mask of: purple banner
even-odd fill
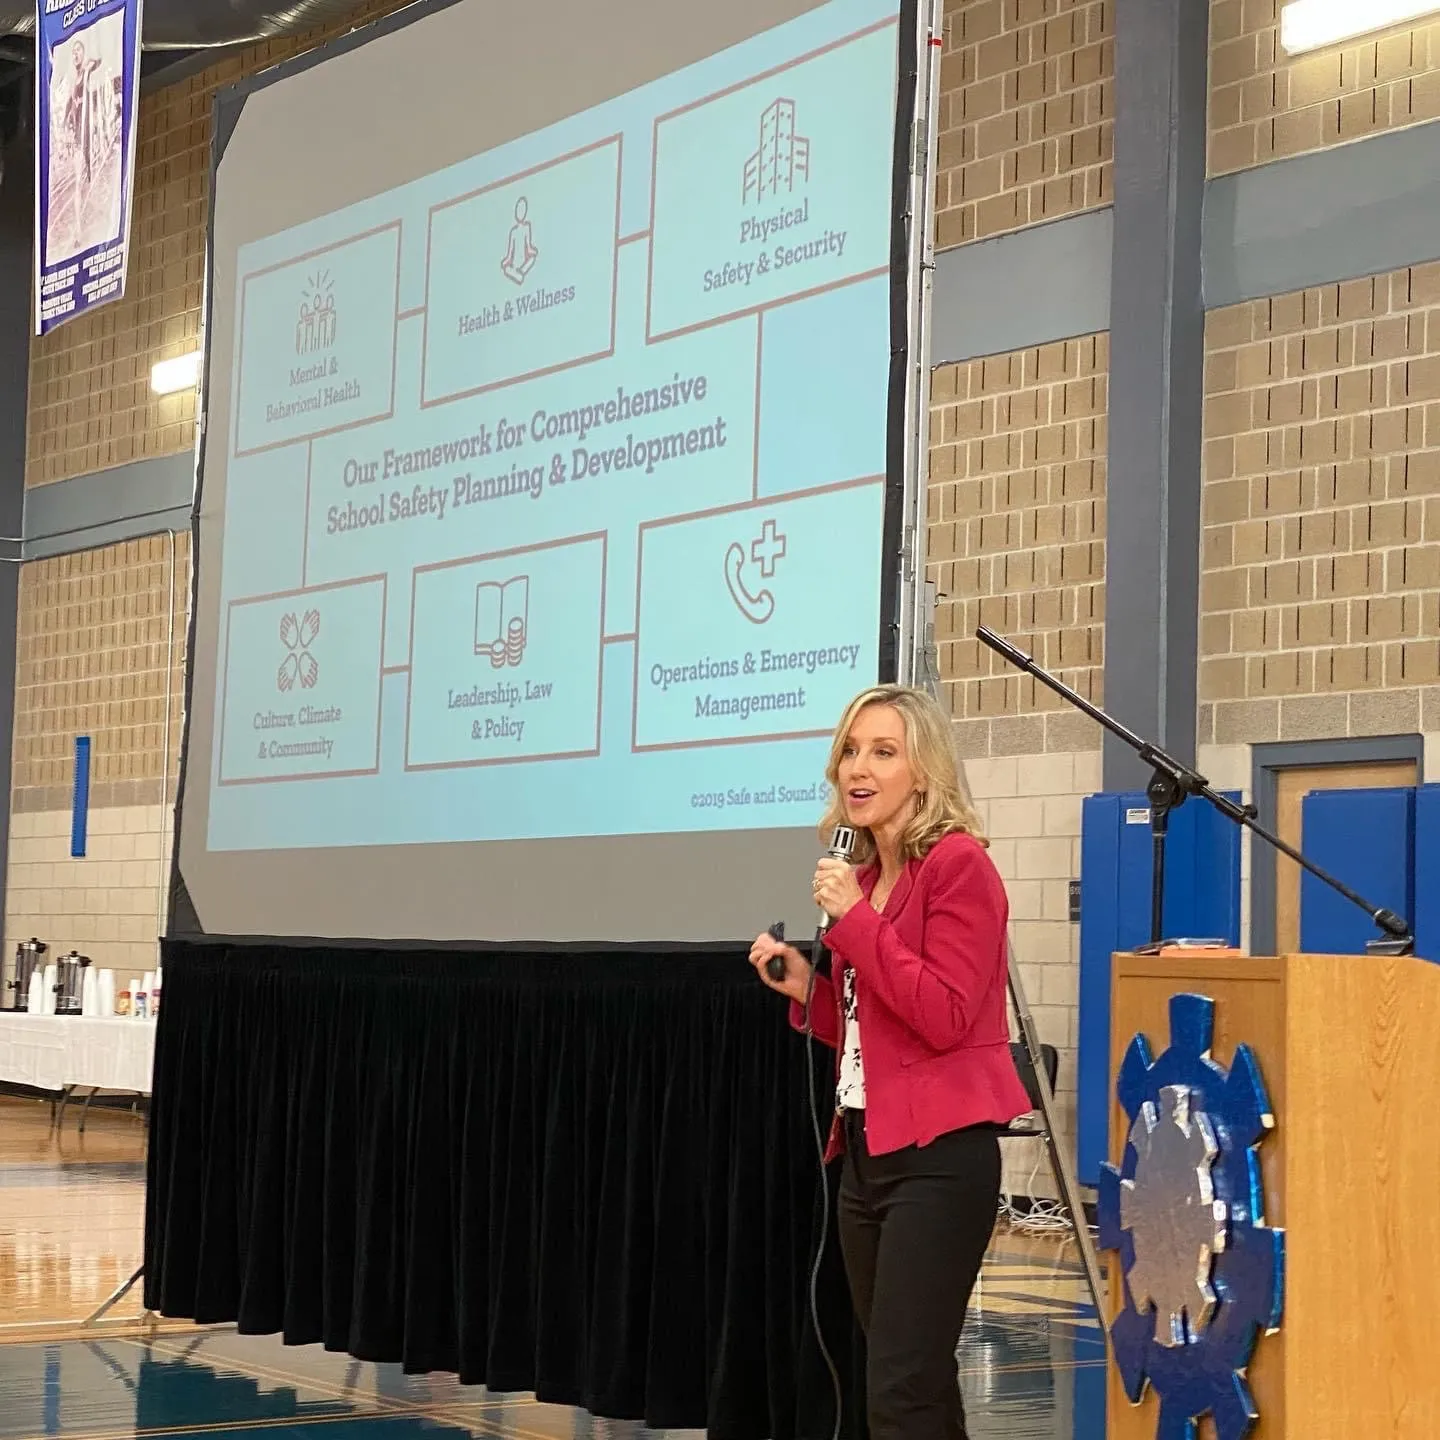
[[[128,261],[139,87],[142,0],[37,0],[36,169],[36,333],[44,335],[69,319],[123,295]]]

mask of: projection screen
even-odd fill
[[[713,943],[746,938],[778,918],[805,932],[829,737],[845,703],[860,688],[894,674],[908,322],[906,202],[917,48],[913,10],[892,0],[728,0],[724,5],[558,0],[544,9],[462,0],[411,10],[228,93],[217,108],[192,640],[171,933],[458,943]]]

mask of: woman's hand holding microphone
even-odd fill
[[[857,904],[863,900],[864,896],[853,868],[848,862],[831,856],[819,859],[811,887],[818,906],[834,921],[839,921]]]

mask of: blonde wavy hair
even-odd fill
[[[950,720],[935,699],[922,689],[887,683],[863,691],[849,703],[836,729],[825,773],[831,792],[830,804],[820,826],[821,839],[828,843],[835,825],[847,823],[837,774],[850,732],[860,712],[872,706],[890,706],[902,716],[906,751],[911,770],[922,788],[919,805],[900,837],[900,859],[922,859],[945,835],[960,830],[988,848],[989,843],[959,775],[952,744]],[[875,858],[876,850],[870,831],[860,828],[851,862],[861,866]]]

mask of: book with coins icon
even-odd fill
[[[474,653],[488,655],[492,666],[497,669],[521,664],[527,641],[529,576],[521,574],[506,581],[483,581],[476,586],[475,607]]]

